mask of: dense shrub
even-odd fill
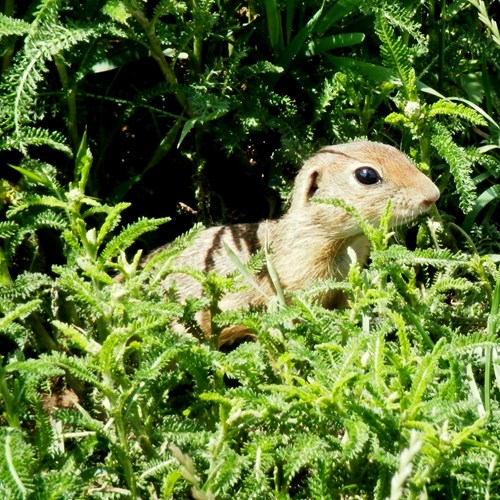
[[[498,346],[500,283],[498,268],[499,133],[498,58],[500,34],[483,0],[447,3],[343,0],[319,2],[262,0],[253,2],[111,0],[96,1],[37,0],[25,5],[8,0],[0,3],[1,70],[0,85],[0,355],[0,491],[5,498],[139,497],[144,498],[494,498],[500,494],[498,462],[500,428]],[[191,242],[197,229],[185,234],[144,268],[139,268],[142,252],[174,238],[197,222],[212,224],[279,216],[292,178],[302,160],[319,146],[361,137],[394,144],[407,152],[439,186],[443,195],[429,218],[401,231],[393,242],[386,221],[378,228],[364,225],[374,249],[368,270],[353,265],[346,283],[317,283],[266,310],[223,313],[218,322],[234,321],[257,331],[256,340],[218,350],[216,338],[206,339],[176,332],[171,323],[191,321],[194,313],[235,283],[209,274],[200,278],[214,296],[181,304],[160,285],[176,253]],[[318,287],[343,287],[350,299],[350,309],[324,310],[311,299]]]

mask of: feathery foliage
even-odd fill
[[[77,3],[64,0],[34,0],[28,7],[8,0],[0,6],[0,373],[0,496],[7,498],[272,498],[494,498],[500,495],[499,343],[500,297],[498,202],[499,157],[498,30],[489,6],[480,0],[453,3],[328,0],[321,2],[203,2],[114,0]],[[202,224],[278,215],[294,170],[317,146],[361,137],[398,144],[440,186],[441,198],[428,217],[394,233],[389,230],[390,203],[379,227],[372,227],[355,209],[337,200],[325,200],[354,216],[373,245],[368,268],[353,263],[345,281],[319,280],[292,294],[281,290],[278,276],[272,277],[278,293],[266,307],[217,312],[221,295],[247,285],[268,257],[265,251],[240,265],[245,279],[174,267],[176,255],[193,242]],[[234,323],[255,332],[254,338],[217,349],[217,338],[205,339],[196,327],[196,313],[210,309],[215,329]],[[205,297],[179,302],[174,287],[165,291],[162,281],[175,269],[200,281]],[[333,288],[344,291],[351,306],[330,311],[320,307],[314,297]],[[193,229],[145,259],[144,253],[194,225]]]

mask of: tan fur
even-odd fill
[[[188,266],[203,270],[213,270],[222,275],[236,270],[222,245],[223,241],[244,261],[268,243],[271,251],[271,259],[284,290],[297,290],[307,285],[311,280],[325,278],[344,279],[352,263],[346,251],[350,247],[354,250],[361,265],[366,263],[370,250],[369,242],[362,232],[356,220],[339,207],[311,201],[315,199],[341,199],[358,210],[369,222],[377,224],[386,209],[387,201],[392,199],[392,226],[400,225],[427,211],[439,197],[439,190],[406,156],[393,147],[374,142],[359,141],[323,148],[305,163],[296,178],[289,208],[282,218],[255,223],[213,227],[202,231],[192,246],[184,251],[176,262],[176,266]],[[245,291],[225,295],[218,306],[223,310],[264,303],[267,299],[251,288]],[[166,288],[175,282],[181,297],[201,296],[201,287],[195,279],[181,274],[172,274],[165,281]],[[372,167],[380,176],[382,181],[371,185],[362,184],[355,178],[355,170],[361,167]],[[335,307],[344,302],[342,296],[333,291],[317,299],[326,307]],[[257,279],[269,296],[274,292],[267,270],[263,269]],[[207,313],[200,316],[200,327],[210,336],[210,319]],[[232,326],[224,336],[231,336],[231,332],[249,331]]]

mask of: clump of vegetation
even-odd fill
[[[499,137],[497,80],[498,30],[482,0],[449,5],[412,1],[400,6],[389,1],[261,2],[96,0],[76,6],[64,0],[35,0],[25,8],[7,0],[1,4],[0,157],[2,178],[0,185],[0,491],[5,498],[315,498],[493,498],[500,494],[498,459],[500,429],[498,348],[500,289],[498,262]],[[178,252],[191,242],[197,230],[181,236],[149,265],[140,267],[142,254],[198,222],[228,222],[277,215],[296,167],[316,147],[361,137],[397,144],[441,187],[442,197],[430,217],[394,234],[388,228],[389,212],[378,228],[361,221],[374,250],[367,270],[354,264],[345,283],[318,282],[264,309],[223,312],[214,320],[246,326],[257,334],[253,340],[217,349],[217,341],[179,332],[173,324],[192,322],[195,314],[233,286],[231,278],[200,275],[209,296],[182,304],[160,286]],[[313,298],[324,288],[340,287],[349,297],[350,308],[325,311]],[[249,201],[223,190],[229,174],[237,186],[253,187]]]

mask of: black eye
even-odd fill
[[[380,176],[377,171],[373,168],[369,167],[361,167],[356,169],[354,173],[356,178],[361,184],[368,185],[372,185],[377,183],[382,180]]]

